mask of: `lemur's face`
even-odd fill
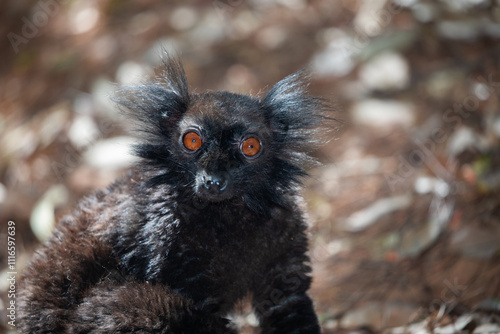
[[[271,158],[270,153],[272,149],[272,134],[260,106],[259,100],[246,96],[227,93],[211,93],[195,96],[186,112],[178,124],[178,130],[174,138],[176,147],[175,154],[175,159],[179,164],[179,172],[183,173],[184,186],[191,189],[198,198],[214,202],[226,200],[252,191],[263,186],[268,176],[269,162]]]
[[[134,146],[135,154],[141,158],[141,166],[153,172],[151,178],[146,181],[145,186],[154,187],[166,185],[169,192],[175,191],[184,203],[194,199],[224,205],[229,201],[240,199],[248,209],[263,216],[270,216],[273,207],[286,205],[288,199],[285,195],[295,191],[305,173],[303,165],[313,160],[308,153],[321,142],[323,131],[331,128],[333,119],[323,115],[330,108],[320,99],[309,97],[306,93],[307,80],[301,72],[286,77],[271,88],[263,98],[258,98],[226,92],[209,92],[201,94],[190,94],[183,69],[179,62],[169,58],[165,64],[163,78],[140,86],[124,87],[115,99],[139,124],[138,131],[143,134],[141,141]]]

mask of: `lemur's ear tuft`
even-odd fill
[[[189,107],[190,99],[185,72],[179,59],[166,54],[162,59],[163,64],[159,75],[153,79],[136,86],[125,86],[118,90],[113,100],[124,114],[135,121],[135,131],[140,134],[141,142],[134,147],[134,153],[138,156],[150,160],[156,161],[161,156],[168,154],[165,150],[166,138],[169,138],[176,125]]]
[[[142,132],[148,133],[154,136],[161,136],[168,132],[173,124],[177,122],[187,109],[189,104],[189,95],[185,73],[181,62],[176,58],[167,55],[162,58],[163,65],[159,76],[140,85],[134,86],[126,86],[119,89],[113,99],[119,106],[122,112],[133,119],[138,123],[137,129]]]
[[[174,58],[165,53],[165,56],[162,57],[162,75],[160,79],[160,84],[163,80],[168,85],[172,92],[174,92],[178,96],[184,98],[188,98],[189,96],[187,81],[184,69],[181,62],[178,58]]]
[[[303,160],[310,160],[308,153],[315,149],[321,144],[333,138],[333,132],[337,130],[339,126],[338,120],[332,117],[333,107],[324,99],[310,96],[308,93],[308,88],[310,77],[304,69],[287,77],[274,85],[261,102],[262,107],[271,124],[275,133],[274,139],[276,143],[282,147],[282,152],[288,156],[288,159]],[[301,161],[295,161],[300,164]]]

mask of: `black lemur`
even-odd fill
[[[22,333],[236,333],[225,316],[239,299],[249,294],[263,333],[319,333],[320,329],[311,299],[306,293],[311,283],[305,220],[299,190],[304,163],[311,159],[308,153],[319,142],[324,130],[332,126],[328,104],[322,99],[308,96],[306,78],[302,72],[289,76],[277,84],[262,98],[223,92],[189,93],[183,68],[177,58],[166,56],[162,75],[142,85],[121,88],[115,98],[120,108],[132,117],[141,136],[133,151],[141,160],[125,177],[81,201],[76,210],[59,222],[51,238],[35,255],[23,274],[19,300],[19,328]]]

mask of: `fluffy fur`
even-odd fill
[[[325,129],[331,129],[332,119],[325,116],[328,108],[324,100],[307,96],[303,72],[291,75],[274,86],[263,99],[225,92],[189,93],[182,65],[176,59],[166,58],[162,78],[141,86],[123,88],[116,99],[123,110],[135,120],[141,139],[133,150],[142,160],[129,174],[106,189],[84,199],[73,213],[61,220],[49,242],[37,252],[24,273],[19,302],[20,329],[24,333],[235,333],[224,317],[237,301],[249,293],[253,294],[253,306],[261,324],[262,333],[320,333],[319,325],[310,299],[306,294],[311,282],[307,251],[306,227],[298,193],[301,177],[306,174],[302,166],[311,160],[307,153],[318,144]],[[241,150],[242,142],[249,137],[258,138],[262,149],[254,157],[245,156]],[[203,142],[197,151],[187,150],[183,143],[183,135],[191,131],[198,133]]]

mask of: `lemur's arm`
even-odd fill
[[[267,275],[259,278],[260,282],[255,287],[253,305],[261,324],[262,334],[296,333],[299,334],[316,334],[320,333],[320,329],[316,315],[314,311],[312,301],[306,293],[310,286],[311,279],[308,275],[310,268],[307,264],[309,258],[305,255],[306,245],[305,236],[298,236],[299,240],[295,240],[299,245],[294,247],[290,247],[281,257],[274,260],[272,265],[267,272]]]

